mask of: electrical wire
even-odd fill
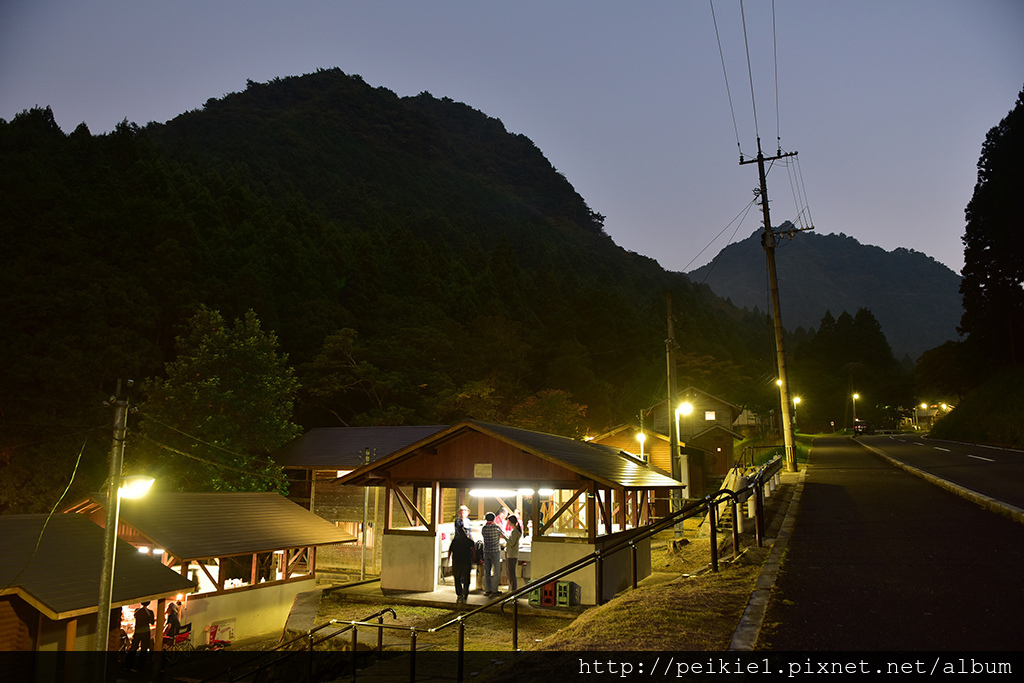
[[[752,110],[756,137],[760,140],[756,109],[756,103],[754,95],[754,90],[748,38],[745,17],[745,13],[743,0],[740,0],[741,17],[742,21],[744,40],[746,51],[746,56],[750,86],[752,105]]]
[[[739,152],[741,161],[743,157],[737,122],[727,75],[723,51],[718,27],[713,5],[713,0],[709,0],[716,37],[722,65],[725,83],[736,139],[737,148]]]
[[[779,100],[778,75],[777,42],[775,4],[775,0],[772,0],[772,20],[773,42],[773,54],[774,68],[775,90],[776,116],[777,138],[778,149],[781,153],[780,113]]]
[[[249,457],[218,445],[206,441],[195,436],[163,422],[150,415],[143,413],[138,413],[143,417],[153,422],[178,433],[202,444],[222,451],[236,457],[245,458]]]
[[[734,223],[737,224],[727,244],[731,244],[734,237],[740,226],[757,200],[755,198],[748,203],[742,211],[731,221],[696,255],[684,267],[684,271],[702,254]],[[699,284],[704,284],[712,271],[722,251],[711,261],[711,267]]]
[[[7,585],[0,592],[3,593],[15,583],[22,574],[32,563],[38,551],[41,544],[41,540],[50,520],[56,511],[61,502],[67,494],[71,487],[74,481],[87,443],[87,438],[83,443],[75,463],[72,474],[67,485],[62,493],[49,512],[43,524],[37,537],[36,543],[32,553],[22,568],[15,574]]]
[[[137,434],[138,437],[160,448],[205,464],[214,467],[248,475],[255,477],[276,481],[280,478],[271,475],[267,475],[254,472],[250,469],[245,469],[237,468],[224,464],[202,458],[164,444],[141,434]]]

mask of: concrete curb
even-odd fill
[[[768,602],[785,555],[796,519],[807,470],[806,466],[800,473],[794,492],[788,506],[778,535],[773,544],[768,558],[762,567],[755,586],[729,646],[728,651],[752,651],[756,645],[760,630],[762,626]]]
[[[914,467],[876,448],[854,439],[860,446],[906,472],[938,486],[980,506],[989,511],[1008,518],[1018,523],[1024,524],[1024,509],[1009,504]]]

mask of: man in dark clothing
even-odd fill
[[[134,611],[135,627],[128,656],[128,664],[130,668],[133,663],[136,651],[141,651],[140,660],[140,666],[144,666],[149,652],[153,650],[152,637],[150,629],[155,623],[155,615],[149,608],[150,601],[145,601]]]
[[[452,568],[452,574],[457,595],[457,603],[465,603],[468,598],[470,576],[474,545],[469,530],[465,525],[464,519],[460,517],[455,520],[455,530],[449,549],[449,561]]]

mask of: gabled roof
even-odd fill
[[[681,391],[677,392],[677,398],[681,401],[688,397],[691,398],[702,397],[707,402],[724,405],[730,409],[733,414],[733,419],[742,411],[741,407],[726,400],[695,387],[691,386]],[[667,398],[656,403],[648,409],[649,413],[659,406],[667,403]]]
[[[130,525],[157,545],[183,560],[223,557],[292,548],[353,542],[355,537],[277,493],[185,493],[152,491],[143,498],[121,501],[120,522]],[[94,494],[90,500],[101,507],[105,503],[105,496]]]
[[[55,514],[47,521],[47,514],[32,515],[0,515],[0,594],[16,594],[52,620],[58,620],[97,611],[103,560],[104,530],[82,515]],[[117,540],[112,607],[195,591],[195,585],[148,555],[139,554],[128,542]]]
[[[737,440],[743,440],[745,437],[741,434],[720,424],[714,424],[712,426],[693,435],[690,440],[696,439],[702,437],[715,431],[721,431]]]
[[[360,484],[371,483],[368,475],[377,469],[384,469],[405,459],[416,457],[417,450],[431,447],[470,431],[474,431],[502,441],[538,458],[554,463],[585,478],[612,488],[681,488],[685,485],[654,470],[632,456],[618,449],[556,435],[547,434],[519,428],[475,421],[466,421],[443,430],[375,462],[362,467],[338,480],[343,484]]]
[[[283,467],[314,469],[334,469],[351,470],[363,465],[363,455],[368,447],[371,451],[371,460],[379,459],[444,429],[445,425],[424,426],[344,427],[313,429],[289,443],[273,455],[274,462]]]

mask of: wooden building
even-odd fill
[[[64,652],[60,657],[32,655],[5,660],[21,668],[20,672],[3,672],[18,676],[18,680],[93,680],[88,666],[95,660],[71,653],[95,651],[99,588],[103,561],[104,531],[81,515],[0,515],[0,652]],[[155,601],[154,612],[162,629],[165,599],[195,590],[195,583],[147,556],[139,554],[131,544],[118,540],[115,547],[116,559],[111,606],[116,609],[145,601]]]
[[[142,553],[157,557],[162,564],[199,585],[196,593],[187,598],[181,621],[193,623],[193,634],[215,634],[221,639],[246,638],[283,629],[296,594],[315,589],[317,548],[353,542],[352,536],[276,493],[179,493],[152,491],[141,499],[122,499],[118,535]],[[105,496],[95,495],[67,509],[68,513],[79,513],[102,526],[105,522]]]
[[[472,489],[522,499],[524,521],[531,531],[531,577],[536,578],[628,537],[653,521],[653,494],[681,488],[681,484],[620,449],[506,426],[468,421],[441,430],[417,442],[359,468],[341,478],[339,484],[381,487],[384,511],[381,580],[382,590],[431,591],[436,587],[440,559],[439,526],[456,512]],[[599,596],[607,599],[630,583],[630,553],[623,552],[606,559],[602,586],[598,587],[596,567],[582,568],[569,577],[581,586],[582,603],[595,605]],[[641,577],[650,573],[650,540],[639,543]]]
[[[302,506],[354,536],[354,543],[324,548],[318,556],[318,566],[329,571],[352,573],[357,571],[375,575],[380,571],[380,548],[376,533],[383,521],[379,488],[371,487],[364,490],[338,484],[338,479],[368,462],[377,460],[444,429],[444,425],[428,426],[401,426],[314,428],[273,454],[274,461],[284,468],[290,479],[289,499]]]

